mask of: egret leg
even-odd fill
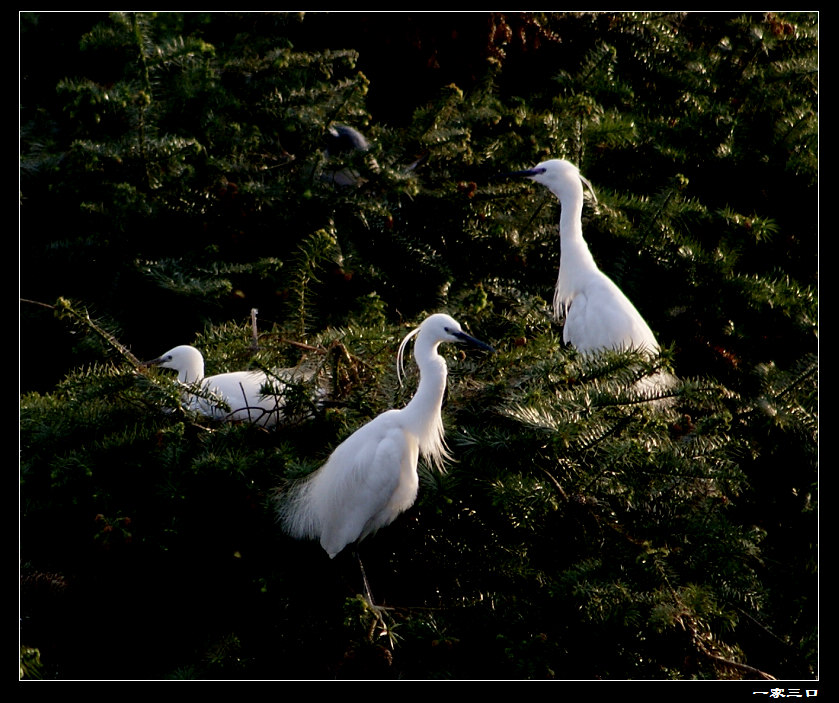
[[[353,549],[357,559],[363,583],[364,597],[369,607],[370,611],[376,618],[371,625],[369,635],[371,642],[378,627],[383,633],[387,633],[389,630],[384,617],[384,612],[390,608],[377,605],[374,600],[372,594],[363,564],[358,551]]]
[[[354,550],[359,566],[362,579],[365,598],[372,607],[376,607],[363,564],[358,551]]]

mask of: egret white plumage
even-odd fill
[[[447,458],[441,407],[446,386],[447,364],[437,349],[442,342],[465,342],[483,350],[493,351],[490,346],[465,333],[458,322],[446,314],[433,314],[403,338],[397,353],[397,371],[401,374],[405,349],[409,339],[416,337],[414,355],[420,374],[419,384],[414,396],[404,408],[387,410],[358,429],[336,448],[323,466],[294,485],[279,498],[278,515],[285,532],[298,539],[317,539],[331,559],[350,544],[357,543],[393,521],[398,515],[414,504],[418,489],[417,461],[420,456],[442,469]]]
[[[146,362],[146,366],[152,365],[174,369],[178,372],[178,381],[185,386],[195,388],[184,392],[184,405],[189,409],[209,418],[230,421],[243,421],[266,427],[275,425],[283,420],[284,401],[282,394],[285,384],[278,380],[301,382],[307,375],[296,369],[280,369],[272,375],[257,370],[230,372],[204,377],[204,357],[198,349],[189,345],[180,345],[171,349],[156,359]]]
[[[620,288],[598,268],[583,236],[582,228],[583,184],[587,186],[595,198],[593,186],[580,173],[577,167],[566,160],[552,159],[540,163],[530,169],[513,173],[528,178],[547,187],[559,200],[561,208],[559,229],[561,253],[558,277],[554,294],[554,313],[557,319],[564,319],[563,340],[583,353],[606,349],[633,349],[655,356],[661,348],[648,324]],[[671,383],[674,378],[666,373],[659,373],[650,379],[642,379],[638,386],[642,389],[659,389]]]

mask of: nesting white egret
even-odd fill
[[[183,395],[185,407],[206,417],[220,420],[247,422],[266,427],[281,423],[285,418],[283,411],[285,402],[282,394],[285,387],[284,381],[301,382],[307,376],[297,369],[282,369],[272,374],[256,370],[230,372],[204,377],[204,358],[199,350],[190,345],[179,345],[145,364],[174,369],[178,372],[178,381],[186,387]]]

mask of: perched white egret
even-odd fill
[[[583,353],[606,349],[632,349],[655,355],[661,349],[650,327],[627,297],[613,281],[598,268],[584,239],[582,230],[583,184],[587,186],[595,199],[593,186],[580,173],[577,167],[565,160],[553,159],[538,164],[533,168],[513,173],[545,185],[559,200],[561,208],[559,229],[561,253],[558,278],[554,294],[554,313],[557,319],[564,319],[563,340]],[[637,387],[648,390],[660,389],[670,384],[674,378],[666,373],[659,373],[649,379],[642,379]]]
[[[157,366],[174,369],[178,372],[178,381],[183,385],[194,388],[194,392],[184,391],[184,403],[187,408],[207,417],[228,421],[248,422],[262,426],[273,426],[284,420],[282,392],[285,386],[280,380],[299,382],[307,379],[308,375],[297,369],[281,369],[270,375],[262,371],[237,371],[204,377],[204,359],[200,351],[192,346],[180,344],[156,359],[146,362],[146,366]]]
[[[343,158],[358,152],[367,153],[370,147],[369,143],[363,134],[356,129],[347,125],[337,124],[328,126],[325,138],[325,144],[324,157],[328,160],[334,158]],[[321,175],[322,179],[338,186],[348,186],[360,184],[363,179],[357,171],[348,168],[335,171],[324,171]],[[368,156],[368,166],[374,171],[378,169],[378,164],[372,156]]]
[[[339,124],[335,124],[328,127],[325,139],[326,143],[326,156],[334,156],[359,151],[366,152],[369,148],[369,143],[363,134],[356,129],[347,125]]]
[[[419,384],[414,396],[404,408],[385,411],[357,430],[336,447],[324,465],[307,477],[296,483],[279,497],[278,516],[285,531],[297,539],[317,539],[331,559],[348,545],[358,542],[390,523],[401,513],[413,505],[418,491],[417,463],[419,455],[442,469],[448,454],[445,443],[441,407],[446,386],[447,364],[437,351],[441,342],[465,342],[482,349],[493,351],[490,346],[463,332],[459,323],[446,314],[434,314],[404,337],[397,352],[397,371],[401,375],[405,348],[411,338],[416,337],[414,355],[420,374]]]

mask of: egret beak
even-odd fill
[[[509,172],[505,175],[512,177],[524,177],[531,178],[538,175],[545,173],[546,168],[542,167],[543,168],[534,168],[523,170]]]
[[[452,335],[456,337],[461,341],[469,344],[477,348],[493,353],[496,351],[493,347],[461,331],[456,332],[452,332]]]
[[[172,358],[170,356],[167,360],[167,357],[162,356],[151,360],[141,362],[141,368],[148,368],[153,366],[157,366]]]

